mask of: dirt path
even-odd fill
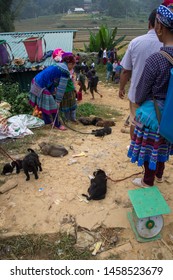
[[[115,180],[129,176],[142,170],[134,164],[131,164],[126,154],[130,139],[129,135],[121,132],[124,122],[128,115],[128,101],[118,99],[118,90],[111,86],[105,86],[100,83],[99,88],[104,98],[97,96],[93,103],[98,104],[105,104],[117,109],[123,115],[118,120],[115,127],[112,127],[112,134],[107,136],[102,139],[89,135],[79,134],[69,130],[62,132],[53,130],[50,136],[50,140],[57,144],[62,144],[68,149],[69,153],[63,158],[54,158],[40,154],[38,143],[32,146],[40,155],[40,159],[43,167],[43,172],[39,174],[39,180],[35,180],[31,174],[31,181],[26,182],[24,174],[22,172],[18,175],[12,175],[7,178],[12,181],[17,181],[18,185],[16,188],[0,196],[0,236],[8,236],[21,234],[40,233],[53,233],[59,231],[66,230],[73,234],[76,227],[80,233],[78,240],[79,246],[87,246],[94,241],[89,239],[89,236],[94,235],[97,241],[96,231],[101,227],[109,230],[109,234],[115,235],[115,229],[118,240],[115,247],[114,245],[110,251],[105,251],[98,255],[98,258],[106,258],[111,254],[115,254],[121,259],[173,259],[173,214],[164,215],[164,227],[162,231],[162,239],[145,243],[139,243],[136,238],[130,226],[126,213],[132,210],[132,206],[128,196],[128,190],[138,189],[131,182],[131,178],[118,183],[108,180],[108,190],[106,199],[99,201],[92,201],[88,203],[82,198],[81,194],[86,193],[90,181],[88,176],[92,174],[98,168],[105,170],[109,177]],[[165,183],[158,185],[159,189],[163,195],[172,210],[173,210],[173,173],[171,173],[173,161],[172,159],[166,165],[165,175],[167,179]],[[72,156],[81,152],[85,152],[87,156],[76,158],[77,163],[69,165],[69,161],[74,157]],[[91,131],[92,127],[84,127],[81,123],[76,128],[82,131]],[[84,95],[84,101],[90,101],[90,95]],[[106,236],[104,236],[104,242],[108,237],[108,231]],[[51,133],[47,128],[47,136]],[[39,142],[46,140],[42,138]]]

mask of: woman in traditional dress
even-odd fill
[[[29,102],[34,108],[37,104],[39,110],[42,114],[45,124],[49,124],[54,123],[54,128],[61,130],[67,130],[60,122],[58,116],[59,107],[64,95],[66,88],[68,80],[70,77],[70,70],[74,68],[75,60],[73,53],[63,53],[62,56],[62,62],[56,63],[48,67],[36,75],[32,81],[30,90],[29,95]]]
[[[76,123],[77,123],[76,116],[77,103],[76,98],[77,90],[76,92],[74,77],[72,72],[68,81],[67,86],[62,100],[60,104],[60,109],[62,113],[63,113],[66,120],[66,121],[70,121]]]
[[[163,174],[165,166],[165,163],[173,153],[173,145],[159,134],[159,127],[157,118],[157,114],[152,121],[152,129],[150,123],[153,116],[153,112],[149,112],[144,116],[139,106],[136,112],[136,116],[138,116],[138,123],[135,129],[134,133],[128,153],[132,163],[138,162],[138,166],[144,166],[144,174],[143,178],[137,178],[133,180],[134,184],[140,187],[149,187],[154,185],[154,179],[159,183],[163,182]],[[155,99],[162,112],[167,93],[170,74],[171,64],[161,52],[158,52],[151,55],[146,61],[143,73],[136,89],[136,97],[135,102],[140,106],[147,100],[151,100]],[[173,5],[168,4],[167,8],[164,3],[158,7],[156,16],[155,31],[160,41],[164,43],[161,49],[173,57]]]

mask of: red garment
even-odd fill
[[[82,92],[80,90],[77,94],[77,100],[80,101],[82,100]]]
[[[103,63],[105,66],[107,62],[107,58],[104,57],[103,59]]]
[[[171,4],[173,4],[173,0],[164,0],[164,3],[163,1],[162,5],[169,6]]]

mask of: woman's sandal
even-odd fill
[[[142,188],[147,188],[152,186],[147,185],[144,183],[142,178],[135,178],[132,182],[134,185]]]
[[[68,130],[67,129],[65,126],[61,125],[58,127],[55,126],[53,127],[62,131]]]

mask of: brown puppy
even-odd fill
[[[101,120],[97,122],[96,125],[96,126],[103,127],[110,126],[108,127],[115,126],[115,122],[111,120]]]
[[[80,117],[78,120],[84,125],[96,125],[98,121],[101,121],[102,119],[103,118],[96,117],[90,118],[92,117]]]
[[[43,154],[45,155],[49,155],[53,157],[62,157],[68,154],[68,152],[63,146],[59,145],[55,145],[44,142],[42,142],[39,144],[39,148],[40,147]]]

